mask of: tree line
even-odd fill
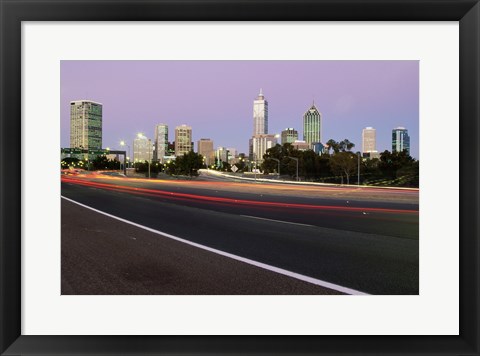
[[[74,157],[68,157],[64,158],[61,162],[61,169],[67,169],[72,167],[88,170],[121,170],[122,164],[119,160],[115,159],[108,159],[108,157],[104,155],[100,155],[90,160],[82,160],[78,158]]]
[[[265,174],[278,173],[278,159],[280,163],[280,174],[295,178],[297,171],[297,158],[298,162],[298,172],[299,180],[346,184],[357,183],[371,185],[380,185],[414,187],[419,187],[419,161],[411,157],[406,150],[399,152],[391,152],[387,150],[381,153],[379,158],[362,158],[359,152],[353,153],[352,149],[356,145],[347,139],[339,142],[332,140],[327,141],[327,149],[324,154],[318,155],[312,150],[300,151],[295,149],[291,144],[277,145],[267,150],[261,167]]]
[[[266,175],[276,173],[289,178],[305,181],[344,184],[357,184],[390,186],[419,187],[419,161],[411,157],[405,150],[401,152],[391,152],[386,150],[380,154],[379,158],[362,158],[359,152],[352,152],[355,144],[346,139],[338,142],[332,139],[326,143],[327,150],[320,155],[311,150],[300,151],[295,149],[290,143],[274,146],[266,151],[260,168]],[[199,169],[206,168],[203,156],[191,151],[173,160],[162,164],[158,162],[138,162],[134,164],[135,171],[147,175],[150,167],[150,176],[155,177],[160,171],[170,175],[197,176]],[[62,168],[73,167],[94,170],[112,170],[121,169],[122,165],[117,159],[111,160],[104,156],[98,156],[94,159],[89,161],[82,161],[76,158],[66,158],[61,161]],[[251,171],[253,162],[247,164],[245,160],[241,160],[235,164],[239,173]],[[231,165],[227,162],[216,162],[215,169],[231,172]],[[297,161],[298,163],[298,178],[297,175]]]

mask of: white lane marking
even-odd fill
[[[363,292],[314,278],[293,272],[280,268],[266,264],[246,258],[229,253],[206,246],[160,231],[138,224],[133,222],[110,214],[78,202],[67,197],[61,196],[64,199],[78,205],[104,215],[139,228],[195,247],[223,256],[261,268],[287,276],[296,279],[323,287],[327,288],[347,294],[354,295],[369,295]]]
[[[271,219],[259,217],[253,216],[244,215],[240,215],[240,216],[254,219],[264,220],[269,221],[282,223],[289,224],[304,226],[310,227],[314,227],[314,225],[304,224],[300,223],[290,222],[278,220]]]

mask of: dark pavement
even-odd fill
[[[297,273],[371,294],[418,294],[418,192],[392,191],[332,188],[321,189],[308,187],[297,188],[245,183],[200,182],[196,181],[152,182],[143,180],[67,178],[62,184],[62,195],[83,204],[138,224],[229,253]],[[71,239],[82,229],[89,228],[94,212],[89,212],[89,219],[77,222],[81,225],[72,229],[73,221],[64,226],[62,219],[62,275],[72,269],[62,288],[65,293],[98,294],[293,294],[301,293],[314,294],[326,292],[317,286],[305,287],[288,287],[281,283],[277,289],[257,278],[232,277],[242,279],[241,288],[221,287],[215,280],[224,281],[221,276],[215,276],[213,283],[200,283],[203,287],[183,288],[190,284],[187,273],[177,271],[187,279],[179,278],[171,292],[160,292],[153,282],[141,289],[134,277],[120,289],[123,274],[118,270],[109,278],[109,271],[120,262],[140,266],[143,259],[160,268],[159,275],[163,268],[150,259],[128,256],[123,260],[116,255],[136,240],[126,238],[123,229],[116,229],[118,222],[107,224],[105,229],[111,238],[94,260],[104,260],[106,268],[101,276],[92,271],[92,282],[85,277],[75,277],[75,266],[82,265],[77,259],[89,259],[95,250],[94,246],[78,246],[80,239]],[[76,213],[69,212],[63,219],[78,219]],[[180,249],[197,249],[191,246],[175,242],[181,245]],[[148,265],[133,270],[148,272]],[[150,246],[150,253],[155,254],[158,246]],[[95,282],[111,279],[113,284]],[[216,254],[214,259],[229,260]],[[230,268],[216,267],[224,272]],[[109,251],[108,245],[117,246]]]
[[[227,295],[248,294],[252,295],[309,294],[341,294],[341,293],[244,263],[170,239],[92,211],[62,198],[62,280],[61,289],[63,295],[111,294],[115,295],[128,294],[184,295],[197,294],[216,294]]]

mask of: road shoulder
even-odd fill
[[[244,263],[176,241],[108,217],[62,199],[62,295],[115,295],[119,294],[142,295],[150,294],[163,295],[177,294],[182,295],[278,295],[282,294],[293,295],[340,294],[338,292]]]

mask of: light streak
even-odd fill
[[[103,175],[100,173],[91,172],[91,176],[87,175],[80,175],[80,177],[107,180],[120,180],[124,182],[139,182],[151,184],[168,185],[181,185],[213,187],[220,187],[245,188],[261,190],[265,189],[282,191],[307,192],[313,192],[317,193],[321,192],[350,193],[362,193],[396,195],[396,194],[417,196],[420,190],[410,190],[390,188],[374,187],[340,186],[316,186],[294,185],[287,185],[279,183],[263,183],[260,185],[255,185],[251,183],[237,182],[202,181],[180,180],[182,179],[175,180],[134,178]]]
[[[418,214],[418,210],[377,208],[361,207],[350,207],[330,205],[315,205],[295,203],[287,203],[247,200],[221,197],[217,197],[165,191],[161,190],[126,186],[81,180],[69,177],[61,176],[63,182],[111,190],[127,192],[138,194],[168,198],[199,201],[220,203],[234,205],[248,205],[268,207],[305,209],[316,210],[330,210],[352,212],[370,212],[387,213],[410,214]]]

